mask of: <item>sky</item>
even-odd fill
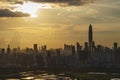
[[[22,48],[31,47],[33,47],[34,42],[40,46],[46,44],[48,48],[56,48],[63,47],[64,43],[68,44],[72,44],[75,45],[77,41],[78,42],[82,45],[83,45],[85,44],[83,43],[88,41],[88,28],[91,23],[93,27],[93,34],[94,38],[93,38],[96,44],[101,44],[105,46],[111,47],[113,46],[113,42],[117,42],[120,43],[120,36],[119,38],[120,30],[120,4],[120,0],[0,0],[0,48],[7,47],[8,44],[10,44],[12,48],[19,46]]]

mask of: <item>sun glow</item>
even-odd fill
[[[30,14],[30,17],[34,17],[33,18],[37,17],[37,11],[41,9],[39,8],[50,8],[52,6],[43,4],[38,3],[28,2],[24,2],[23,4],[18,6],[15,10],[16,11],[20,11],[21,12]]]

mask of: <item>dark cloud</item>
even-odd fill
[[[86,3],[91,3],[95,1],[93,0],[29,0],[30,1],[37,2],[50,3],[63,3],[69,5],[82,5]],[[28,0],[27,0],[27,1],[28,1]]]
[[[11,4],[23,4],[25,2],[22,0],[0,0],[0,2],[7,2]]]
[[[16,11],[17,12],[14,12],[8,9],[0,9],[0,17],[24,17],[31,16],[29,14]]]
[[[25,2],[21,1],[17,1],[13,2],[13,4],[23,4]]]

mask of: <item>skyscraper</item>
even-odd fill
[[[7,53],[10,54],[11,51],[10,46],[8,43]]]
[[[92,25],[90,23],[89,28],[88,35],[90,36],[88,36],[89,48],[92,49],[93,37]]]
[[[34,44],[34,51],[38,51],[38,49],[37,44]]]

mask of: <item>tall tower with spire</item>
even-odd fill
[[[89,55],[90,59],[93,58],[93,36],[92,25],[90,23],[89,27],[88,36],[89,50]]]
[[[89,34],[88,39],[90,50],[92,47],[93,39],[93,35],[92,26],[90,23],[89,27],[88,36]]]

